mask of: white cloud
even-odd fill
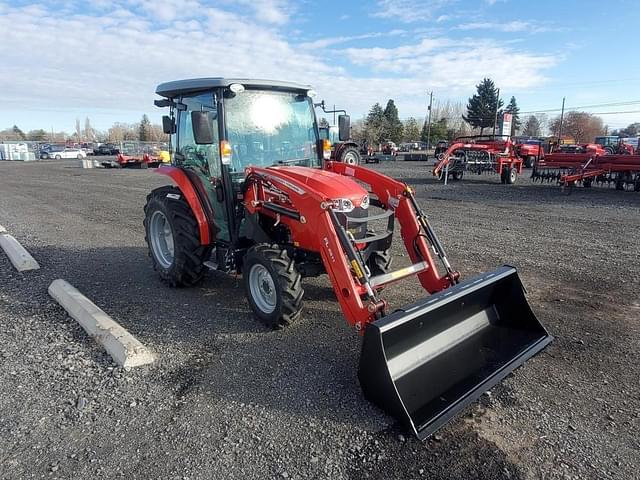
[[[535,23],[524,21],[511,21],[509,22],[472,22],[460,24],[456,28],[460,30],[489,30],[503,32],[515,32],[538,33],[542,33],[552,31],[556,31],[557,29],[548,25],[540,25]]]
[[[458,0],[377,0],[377,9],[371,16],[392,19],[408,23],[429,20],[438,17],[437,12],[443,8],[448,7],[455,3]]]
[[[491,77],[499,85],[506,88],[526,88],[543,83],[545,79],[544,71],[555,65],[558,61],[556,57],[549,55],[540,55],[516,51],[502,43],[492,40],[467,39],[462,41],[444,38],[424,39],[416,45],[408,45],[392,48],[350,48],[345,51],[348,57],[353,63],[370,68],[375,71],[395,73],[406,78],[418,78],[428,75],[428,84],[434,88],[471,88],[484,76]]]
[[[288,22],[291,13],[294,7],[286,0],[237,0],[238,4],[251,7],[254,11],[257,20],[267,23],[277,25],[282,25]]]
[[[38,119],[34,128],[56,122],[56,111],[112,112],[115,120],[123,111],[136,116],[145,112],[160,114],[152,105],[156,85],[162,81],[201,76],[238,76],[283,79],[313,84],[320,97],[348,110],[356,116],[367,111],[373,102],[394,98],[404,116],[421,114],[424,109],[424,92],[437,87],[441,98],[447,95],[468,96],[482,75],[490,76],[503,88],[514,88],[542,84],[546,72],[558,60],[545,56],[524,52],[502,42],[468,40],[460,41],[438,36],[390,48],[351,48],[318,52],[314,50],[359,38],[376,38],[380,35],[404,35],[404,30],[338,37],[333,43],[323,38],[302,46],[287,38],[288,29],[276,24],[286,20],[287,10],[281,15],[262,15],[252,5],[242,9],[197,7],[197,15],[190,9],[166,10],[160,22],[146,10],[140,0],[121,0],[104,11],[55,16],[55,6],[10,7],[5,4],[0,12],[0,31],[4,32],[0,47],[3,68],[0,72],[0,126],[13,123],[9,111],[38,108],[52,113]],[[349,61],[355,67],[352,74],[343,65]],[[265,7],[284,3],[262,2]],[[182,6],[197,0],[180,0]]]
[[[313,50],[357,40],[405,35],[408,31],[401,29],[395,29],[383,32],[374,32],[350,36],[335,36],[323,38],[299,44],[301,48],[309,49]]]

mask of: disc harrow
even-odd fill
[[[614,188],[621,191],[626,190],[640,192],[640,155],[614,154],[587,152],[570,153],[561,152],[548,154],[542,159],[538,163],[532,171],[531,178],[532,182],[551,183],[557,183],[563,187],[581,186],[587,188],[594,186]]]

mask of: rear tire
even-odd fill
[[[353,165],[360,165],[360,155],[358,150],[354,147],[346,147],[341,153],[340,157],[340,161],[346,164]]]
[[[276,245],[259,244],[252,247],[247,251],[243,261],[243,278],[246,294],[251,308],[255,316],[268,327],[275,330],[288,326],[297,320],[301,315],[304,292],[301,281],[302,277],[296,268],[293,260],[289,258],[287,251]]]
[[[530,156],[525,159],[525,167],[528,168],[533,168],[533,165],[534,167],[536,157]]]
[[[173,287],[187,287],[196,285],[202,280],[208,270],[203,261],[208,259],[213,247],[201,245],[198,225],[189,205],[178,188],[170,185],[153,190],[147,197],[147,202],[144,208],[145,214],[144,226],[145,230],[145,238],[154,267],[164,282]]]
[[[61,155],[55,155],[55,159],[58,160],[60,160],[62,158]]]

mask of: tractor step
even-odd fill
[[[388,284],[402,279],[414,274],[427,270],[429,267],[428,263],[423,261],[398,270],[373,277],[370,278],[370,283],[373,288]]]

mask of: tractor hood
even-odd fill
[[[355,207],[360,207],[363,200],[368,194],[367,190],[358,183],[349,177],[324,170],[314,168],[294,166],[284,166],[280,167],[270,167],[266,169],[271,172],[277,172],[277,176],[285,180],[290,179],[308,186],[310,189],[331,200],[342,199],[349,199],[353,203]]]

